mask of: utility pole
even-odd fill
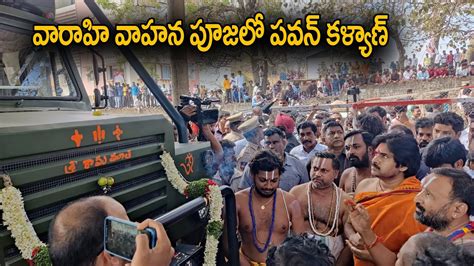
[[[188,62],[187,61],[186,46],[181,46],[177,47],[170,47],[171,66],[172,88],[173,104],[178,105],[179,103],[179,96],[189,94]],[[179,19],[183,20],[183,25],[185,20],[185,5],[184,0],[167,0],[168,4],[168,21],[173,22]]]

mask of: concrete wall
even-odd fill
[[[474,85],[474,77],[466,77],[462,78],[442,78],[426,81],[409,81],[379,85],[371,85],[361,86],[361,97],[364,99],[393,96],[406,94],[408,89],[413,89],[413,97],[419,99],[430,99],[440,94],[438,90],[454,89],[449,94],[450,97],[456,97],[458,93],[462,83],[466,81],[470,82],[470,85]]]

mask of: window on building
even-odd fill
[[[76,4],[75,3],[75,0],[55,0],[55,4],[56,8],[57,9],[65,7],[72,5]]]
[[[170,65],[166,64],[162,64],[164,65],[161,65],[161,75],[162,73],[161,78],[164,80],[170,80],[171,78],[171,70]]]

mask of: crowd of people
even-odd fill
[[[220,112],[218,120],[215,124],[196,125],[189,120],[196,112],[195,106],[186,106],[180,112],[188,123],[190,140],[195,141],[198,134],[211,143],[212,157],[206,166],[207,174],[220,185],[230,186],[235,193],[236,203],[237,231],[240,241],[240,261],[242,265],[474,265],[474,104],[466,103],[459,106],[432,105],[429,109],[422,106],[373,107],[344,113],[316,107],[308,114],[296,110],[265,113],[256,105],[251,114]],[[67,265],[73,260],[110,265],[119,263],[118,259],[103,251],[103,219],[108,215],[128,220],[124,207],[110,197],[93,197],[80,200],[69,205],[58,214],[51,224],[49,239],[49,253],[55,265]],[[145,239],[137,239],[137,249],[131,265],[168,265],[172,257],[173,249],[162,226],[148,219],[137,227],[152,226],[158,231],[158,248],[150,249]],[[288,99],[279,93],[275,102],[282,106],[288,106]]]
[[[457,48],[454,52],[450,49],[448,54],[445,50],[433,56],[427,52],[420,61],[415,54],[407,55],[403,58],[403,65],[398,61],[393,61],[386,63],[380,58],[373,58],[364,62],[336,62],[327,66],[322,62],[318,69],[320,74],[319,81],[323,82],[327,79],[332,80],[335,76],[341,79],[350,79],[358,85],[369,84],[384,84],[402,81],[413,80],[428,80],[436,78],[452,76],[461,77],[470,76],[474,75],[474,62],[469,62],[467,56],[467,50]]]
[[[119,109],[120,108],[143,108],[158,107],[159,104],[155,97],[144,83],[139,81],[135,82],[132,82],[132,84],[116,82],[114,84],[111,80],[106,86],[109,106],[109,108]],[[167,88],[161,88],[171,102],[171,93],[165,89]]]
[[[231,114],[222,110],[216,125],[204,125],[202,129],[214,152],[214,163],[208,167],[208,173],[219,185],[228,185],[234,190],[237,203],[238,231],[241,240],[240,259],[242,265],[289,265],[275,262],[307,261],[307,266],[320,262],[324,265],[472,265],[474,253],[473,217],[474,195],[474,109],[471,104],[463,104],[461,109],[445,110],[443,105],[434,105],[429,108],[417,106],[374,107],[342,114],[334,111],[315,108],[308,116],[298,112],[279,112],[268,116],[257,106],[246,119],[242,113]],[[280,98],[279,103],[286,105],[286,98]],[[302,247],[306,245],[316,250]]]

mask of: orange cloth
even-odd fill
[[[383,239],[382,244],[396,254],[404,243],[413,235],[425,231],[426,227],[417,222],[414,217],[415,209],[414,197],[421,191],[421,182],[414,177],[408,177],[396,188],[389,192],[363,192],[356,195],[355,200],[363,205],[368,211],[371,218],[372,224],[371,228],[377,235]],[[374,264],[360,260],[354,257],[355,266],[370,265]]]
[[[226,79],[224,79],[223,84],[224,89],[226,90],[230,90],[231,88],[231,84],[230,80]]]

